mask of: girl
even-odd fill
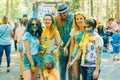
[[[24,66],[24,80],[37,80],[37,75],[39,67],[41,60],[41,59],[38,54],[39,46],[40,46],[39,39],[40,35],[41,37],[42,29],[41,24],[39,20],[35,18],[33,18],[29,20],[27,25],[26,32],[25,32],[23,37],[24,43],[24,58],[23,60],[24,64],[23,68]]]
[[[84,15],[78,12],[74,14],[74,17],[73,28],[70,34],[71,36],[71,46],[70,51],[71,49],[71,54],[69,58],[70,58],[69,61],[71,61],[71,56],[73,60],[74,58],[78,52],[79,48],[79,44],[83,35],[84,35],[84,28],[83,27],[84,21],[86,18]],[[80,60],[79,60],[75,62],[72,67],[74,76],[74,80],[80,80]]]

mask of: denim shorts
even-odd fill
[[[93,75],[94,70],[95,72],[95,67],[87,67],[81,66],[82,74],[82,76],[83,80],[93,80]],[[99,79],[94,79],[94,80],[98,80]],[[99,72],[100,74],[100,69]]]
[[[37,54],[36,55],[32,55],[32,58],[34,62],[34,66],[37,67],[35,66],[40,66],[40,69],[43,69],[43,63],[44,65],[43,61],[44,63],[44,59]],[[26,70],[31,69],[31,65],[26,54],[24,54],[24,58],[23,63],[24,61],[24,68],[23,66],[24,70]]]
[[[119,43],[117,44],[113,44],[113,53],[118,54],[120,51],[120,47]]]
[[[18,42],[17,44],[17,48],[19,52],[22,52],[23,50],[23,43],[22,42]]]

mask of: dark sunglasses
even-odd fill
[[[84,26],[84,28],[90,28],[92,26]]]

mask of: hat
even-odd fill
[[[58,3],[57,9],[58,13],[63,13],[67,11],[68,11],[68,6],[64,3]]]

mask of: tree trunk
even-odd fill
[[[99,0],[97,0],[97,19],[99,19]]]
[[[85,11],[84,4],[84,0],[82,0],[82,5],[81,3],[82,7],[82,11]]]
[[[13,17],[13,0],[11,0],[11,20]]]
[[[117,9],[116,13],[117,11],[116,16],[117,20],[120,20],[120,15],[119,10],[120,12],[119,5],[119,0],[116,0],[116,8],[117,6],[116,11]]]
[[[93,18],[93,0],[90,0],[90,4],[91,10],[91,15]]]
[[[6,16],[8,16],[8,12],[9,8],[8,3],[9,5],[9,0],[6,0]]]
[[[106,2],[106,18],[110,18],[107,16],[109,15],[108,12],[109,11],[108,6],[108,0]]]

